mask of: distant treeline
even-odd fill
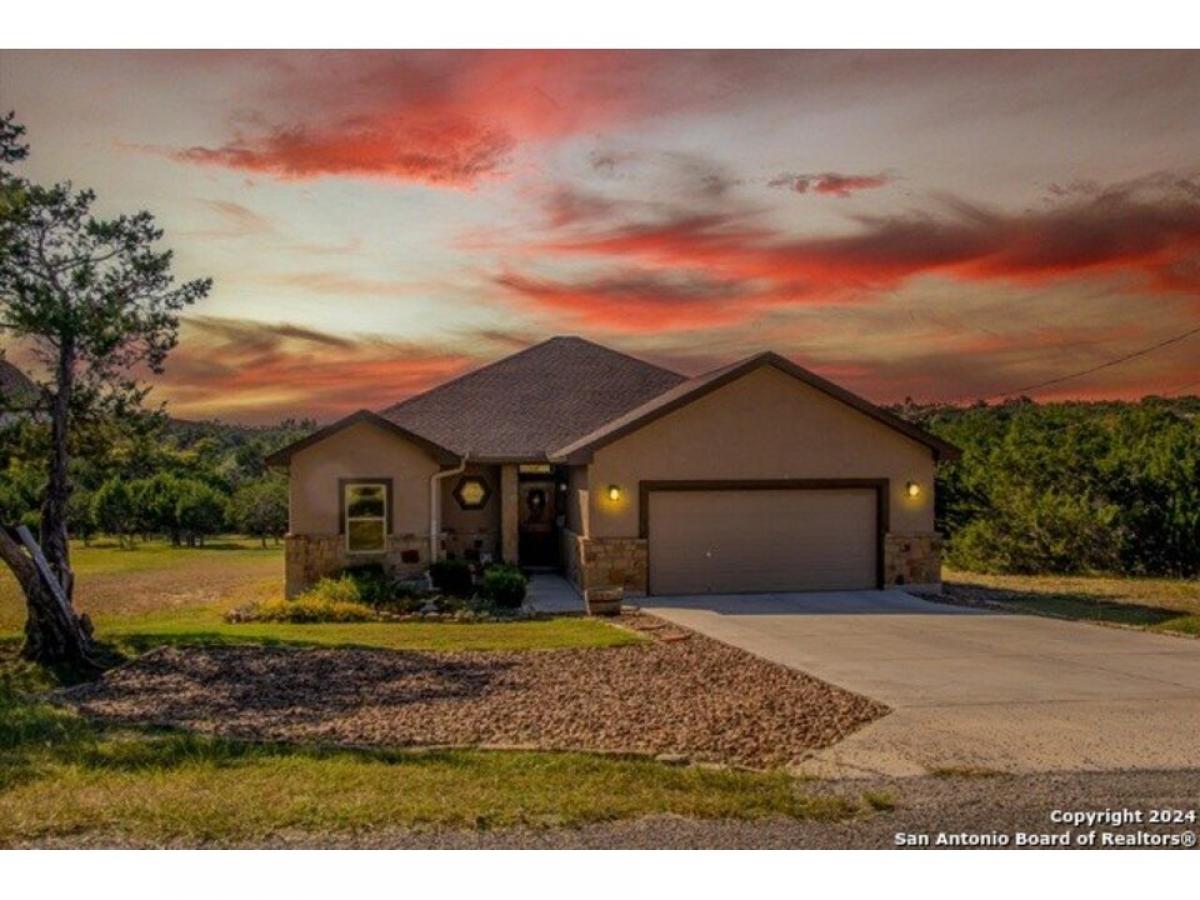
[[[906,404],[895,411],[962,448],[962,460],[939,467],[937,499],[938,528],[948,536],[946,560],[957,569],[1023,573],[1103,572],[1190,577],[1200,575],[1200,397],[1122,402],[1039,404],[1024,400],[968,408]],[[72,534],[85,538],[98,530],[127,540],[161,534],[183,544],[203,542],[204,536],[228,530],[270,538],[286,531],[286,480],[267,470],[264,460],[270,452],[315,430],[314,422],[289,420],[267,428],[209,422],[175,422],[160,416],[142,416],[123,423],[97,423],[81,430],[73,461]],[[25,420],[0,429],[0,521],[36,524],[46,460],[45,425]]]
[[[87,541],[96,531],[111,535],[123,543],[152,536],[164,536],[179,544],[200,545],[208,535],[231,531],[266,538],[280,538],[287,530],[287,479],[266,468],[265,457],[276,449],[316,430],[314,422],[287,420],[276,426],[255,427],[213,422],[179,422],[160,415],[139,414],[121,421],[95,422],[78,429],[71,465],[70,532]],[[45,482],[45,462],[48,452],[46,424],[34,418],[14,419],[0,429],[0,523],[25,522],[36,532]]]
[[[1026,399],[967,408],[905,405],[896,411],[962,448],[962,460],[941,466],[938,477],[938,526],[948,536],[947,561],[965,570],[1019,573],[1117,572],[1132,575],[1195,576],[1200,574],[1200,398],[1146,398],[1139,402],[1079,402],[1038,404]]]

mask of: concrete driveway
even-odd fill
[[[890,704],[894,712],[805,762],[801,769],[816,775],[909,775],[950,768],[1020,771],[1186,768],[1200,766],[1200,641],[1030,616],[971,610],[925,601],[897,590],[801,594],[646,598],[644,610],[745,650]]]

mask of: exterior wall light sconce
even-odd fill
[[[921,492],[921,488],[919,484],[913,481],[908,481],[905,488],[905,491],[908,497],[915,498],[919,496]]]
[[[617,485],[613,484],[608,486],[607,491],[607,495],[609,500],[614,502],[619,500],[621,496],[621,488]]]

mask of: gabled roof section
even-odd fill
[[[38,400],[38,389],[34,382],[18,368],[0,356],[0,411],[22,411],[32,408]]]
[[[549,451],[575,440],[686,381],[684,376],[577,337],[554,337],[381,411],[380,415],[396,425],[479,461],[516,461],[545,459]]]
[[[362,409],[343,418],[315,432],[307,437],[281,448],[266,458],[267,465],[286,467],[296,453],[358,423],[371,424],[405,439],[426,450],[439,462],[449,464],[457,462],[460,456],[455,452],[396,424],[369,410]]]
[[[962,453],[957,447],[914,425],[773,352],[765,352],[688,380],[550,454],[551,460],[576,464],[590,462],[594,451],[722,387],[763,366],[771,366],[840,401],[931,449],[936,459],[957,459]]]

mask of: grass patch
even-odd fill
[[[501,622],[376,622],[304,624],[263,622],[228,624],[210,610],[187,610],[172,615],[106,621],[98,625],[98,635],[122,653],[137,654],[162,645],[201,645],[244,644],[314,646],[355,646],[402,650],[433,651],[534,650],[621,646],[644,641],[642,636],[591,618],[567,617]]]
[[[945,766],[932,769],[930,773],[934,778],[950,779],[954,778],[969,779],[984,779],[1002,776],[1007,773],[1001,771],[984,767],[964,766]]]
[[[943,574],[945,593],[952,599],[997,604],[1013,611],[1140,628],[1155,631],[1200,635],[1200,581],[1184,579],[1132,578],[1073,576],[1027,576],[963,573],[947,569]]]
[[[77,608],[91,614],[98,637],[119,654],[135,655],[161,645],[254,643],[271,645],[356,646],[427,651],[478,650],[530,650],[620,646],[643,641],[645,637],[598,620],[576,617],[498,622],[354,622],[320,623],[268,622],[230,623],[223,618],[228,609],[249,603],[281,602],[282,556],[277,548],[262,549],[257,541],[225,539],[201,548],[177,548],[156,540],[126,551],[106,542],[87,548],[73,545],[72,551],[77,573]],[[0,568],[0,640],[19,641],[25,617],[24,600],[6,569]]]
[[[227,609],[226,597],[249,583],[269,579],[281,585],[283,577],[283,548],[271,545],[264,549],[256,539],[221,538],[202,548],[179,548],[159,539],[136,544],[133,549],[119,549],[114,542],[100,541],[87,548],[74,540],[71,545],[72,561],[76,576],[75,606],[98,622],[114,617],[139,615],[214,604]],[[19,632],[25,621],[24,597],[6,567],[0,566],[0,634]]]
[[[521,825],[544,827],[656,814],[712,818],[788,817],[838,819],[855,815],[862,806],[842,797],[805,794],[796,780],[785,774],[673,767],[647,760],[564,753],[477,751],[419,752],[334,750],[278,744],[256,744],[175,732],[107,727],[28,696],[59,682],[53,675],[19,661],[12,646],[0,648],[0,847],[55,838],[95,842],[120,839],[151,843],[254,843],[286,829],[319,836],[404,826],[485,828]]]
[[[896,802],[893,796],[886,792],[869,790],[863,792],[862,799],[864,806],[869,810],[873,812],[885,812],[894,810],[896,807]]]

